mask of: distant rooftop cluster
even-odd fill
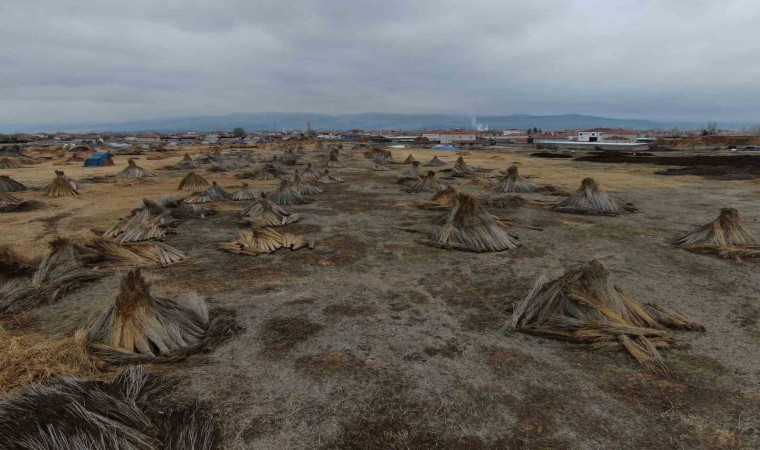
[[[320,140],[367,140],[375,142],[385,142],[474,146],[482,146],[498,144],[556,144],[561,143],[638,144],[650,142],[662,138],[686,138],[699,136],[705,133],[698,131],[678,131],[640,130],[604,127],[555,131],[545,131],[537,128],[527,129],[479,130],[468,129],[430,130],[393,130],[367,131],[359,129],[323,132],[312,130],[309,126],[308,131],[247,132],[243,130],[206,132],[192,131],[165,133],[150,132],[130,133],[68,133],[64,132],[0,135],[0,144],[21,144],[56,145],[100,147],[153,146],[157,145],[168,146],[207,145],[229,143],[255,143],[308,138]],[[727,136],[742,134],[736,131],[716,130],[715,134]]]

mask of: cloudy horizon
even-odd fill
[[[269,111],[337,114],[370,112],[487,115],[576,113],[610,117],[658,120],[758,122],[760,59],[756,55],[760,40],[752,25],[760,18],[760,3],[747,0],[712,1],[598,1],[542,0],[513,2],[483,1],[295,1],[280,3],[236,0],[208,1],[135,0],[131,2],[67,0],[30,0],[0,7],[0,125],[39,123],[101,123],[166,117],[212,115]]]

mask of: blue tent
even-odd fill
[[[433,147],[434,149],[447,150],[457,150],[460,148],[453,145],[434,145]]]
[[[114,165],[112,157],[113,155],[109,152],[97,152],[92,154],[86,159],[84,163],[84,167],[95,167],[110,166]]]

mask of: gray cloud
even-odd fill
[[[536,113],[576,113],[661,119],[754,121],[757,117],[760,94],[760,36],[753,25],[760,19],[760,3],[755,0],[700,1],[674,0],[534,0],[514,1],[326,0],[275,2],[240,0],[139,0],[135,1],[27,0],[0,4],[0,123],[103,122],[154,117],[264,111],[445,113],[486,114]]]

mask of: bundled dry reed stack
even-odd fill
[[[123,219],[116,225],[109,229],[104,234],[105,237],[112,238],[119,242],[124,243],[137,242],[160,239],[164,239],[165,232],[155,223],[151,220],[142,220],[138,218],[130,218],[128,219]]]
[[[44,195],[50,197],[63,197],[79,195],[78,190],[72,185],[72,181],[61,171],[55,170],[56,176],[50,184],[43,191]]]
[[[398,180],[399,183],[414,182],[418,181],[421,176],[419,166],[419,162],[417,161],[412,162],[412,166],[399,177]]]
[[[471,175],[477,174],[478,169],[467,164],[462,156],[459,156],[453,167],[452,171],[454,175],[458,175],[462,176]]]
[[[69,183],[72,188],[78,191],[86,188],[86,184],[80,181],[72,179],[67,177]],[[58,171],[56,171],[57,175]]]
[[[435,156],[424,166],[428,167],[439,167],[446,166],[447,164],[441,160],[436,156]]]
[[[272,202],[279,205],[289,205],[306,204],[310,202],[310,201],[306,199],[297,191],[291,187],[290,183],[283,179],[277,190],[267,195],[267,198]]]
[[[169,168],[179,170],[193,169],[198,166],[197,162],[192,159],[189,154],[185,154],[182,160],[176,164],[172,166],[168,167]]]
[[[33,385],[0,403],[0,441],[6,449],[36,449],[59,450],[84,449],[177,450],[181,449],[212,450],[221,448],[221,434],[211,414],[197,405],[175,405],[169,408],[165,401],[175,385],[149,373],[141,366],[126,368],[110,382],[90,381],[69,376],[59,377],[43,385]]]
[[[375,147],[374,146],[363,154],[368,158],[372,160],[377,164],[393,164],[394,162],[391,152],[387,150]]]
[[[330,150],[330,152],[326,166],[329,168],[340,168],[345,167],[345,163],[343,163],[342,159],[339,153],[336,149]]]
[[[553,207],[554,211],[581,214],[612,215],[619,215],[627,212],[627,210],[619,206],[599,185],[593,178],[588,177],[583,180],[580,188],[572,195],[559,203]]]
[[[739,259],[746,257],[760,257],[760,241],[744,226],[736,209],[732,208],[722,208],[718,218],[673,241],[673,245],[696,252],[717,254],[721,257]]]
[[[319,171],[312,168],[312,164],[308,163],[307,167],[303,172],[301,176],[302,179],[308,181],[315,181],[321,177],[322,175]]]
[[[78,257],[71,259],[66,259],[53,247],[51,253],[42,260],[30,278],[14,279],[0,286],[0,314],[12,314],[34,308],[42,305],[56,302],[72,291],[80,287],[83,283],[97,279],[105,275],[106,273],[84,267]]]
[[[428,171],[426,176],[419,179],[406,190],[409,192],[422,192],[426,191],[435,192],[443,189],[443,187],[438,181],[435,177],[435,171]]]
[[[164,267],[178,262],[187,259],[187,255],[180,250],[160,242],[119,243],[104,239],[98,239],[89,246],[97,253],[99,260],[118,265],[128,265],[133,267],[142,266],[159,266]]]
[[[207,191],[213,198],[218,199],[228,199],[230,194],[226,191],[220,186],[218,185],[216,181],[212,181],[212,184]]]
[[[137,178],[152,177],[156,175],[136,165],[134,158],[128,158],[128,167],[121,171],[118,175],[118,177],[125,178]]]
[[[539,277],[531,291],[515,306],[512,317],[504,327],[528,333],[588,344],[595,349],[608,351],[625,349],[640,363],[651,370],[662,373],[666,372],[665,364],[657,349],[670,347],[674,339],[664,328],[670,328],[683,330],[704,331],[704,327],[677,313],[653,304],[642,304],[627,295],[610,281],[608,271],[601,262],[593,260],[584,266],[571,270],[550,282],[545,276]]]
[[[276,177],[273,172],[269,170],[268,165],[263,167],[259,168],[252,173],[252,178],[258,180],[274,180]]]
[[[215,201],[222,200],[222,199],[215,196],[208,191],[210,190],[207,190],[203,192],[194,192],[184,200],[185,203],[190,204],[195,204],[206,203]]]
[[[19,168],[22,166],[10,158],[5,157],[1,159],[0,160],[0,169],[12,169]]]
[[[286,232],[281,233],[271,228],[254,226],[249,229],[240,232],[236,240],[218,245],[219,249],[227,252],[243,254],[254,256],[264,253],[271,253],[283,248],[287,248],[294,250],[306,247],[313,248],[314,242],[307,242],[303,236],[291,234]]]
[[[316,187],[303,180],[298,170],[296,170],[294,175],[293,180],[290,185],[291,188],[303,196],[306,195],[311,195],[320,194],[323,192],[322,189]]]
[[[436,234],[432,241],[423,241],[429,245],[449,249],[463,250],[477,252],[492,252],[513,249],[519,245],[515,237],[510,235],[506,226],[495,217],[486,211],[484,207],[474,198],[466,194],[459,193],[453,206],[443,219],[443,226]]]
[[[447,186],[446,188],[438,191],[432,196],[432,201],[442,206],[452,206],[456,204],[457,191],[451,186]]]
[[[326,169],[323,174],[323,175],[318,178],[315,182],[322,184],[335,184],[342,183],[345,181],[341,177],[335,176],[329,173],[329,170]]]
[[[262,226],[283,226],[288,224],[297,222],[301,217],[297,214],[291,214],[283,208],[278,205],[273,203],[264,197],[262,197],[249,207],[242,211],[241,215],[255,225]]]
[[[178,218],[197,217],[203,217],[213,211],[203,208],[182,204],[178,199],[166,197],[156,201],[144,199],[139,207],[133,209],[130,217],[122,219],[115,225],[104,232],[103,237],[108,239],[99,239],[89,246],[98,254],[100,259],[116,264],[145,265],[157,265],[164,266],[178,262],[188,257],[183,252],[166,244],[154,241],[164,238],[165,232],[162,227],[174,226],[178,222]],[[207,211],[194,211],[198,208]],[[185,209],[192,210],[187,213]]]
[[[220,330],[215,328],[205,299],[194,293],[190,294],[184,302],[151,295],[150,286],[139,269],[130,269],[121,279],[119,292],[114,303],[105,310],[88,330],[88,348],[91,354],[107,362],[116,363],[152,362],[160,359],[181,357],[196,352],[208,343],[208,339]]]
[[[84,159],[79,153],[73,153],[70,157],[66,159],[67,164],[68,163],[76,163],[85,161],[85,157]]]
[[[539,187],[535,184],[530,182],[519,174],[517,166],[513,165],[507,169],[506,175],[492,188],[493,191],[503,193],[530,193],[539,191]]]
[[[254,200],[257,196],[256,192],[251,188],[249,187],[248,183],[243,182],[240,190],[235,191],[230,194],[229,199],[235,201]]]
[[[407,158],[403,161],[404,163],[409,164],[413,163],[417,161],[413,156],[414,155],[409,154]]]
[[[4,175],[0,175],[0,192],[13,192],[24,191],[28,188],[23,184],[10,178],[9,176]]]
[[[206,179],[199,175],[194,172],[190,172],[182,179],[178,187],[178,190],[201,192],[207,190],[210,185]]]
[[[51,263],[56,264],[68,261],[76,261],[83,257],[83,256],[92,254],[92,251],[85,246],[74,242],[72,239],[55,235],[48,243],[49,250],[47,258]]]
[[[449,211],[456,203],[456,198],[457,192],[452,186],[447,186],[446,188],[436,192],[431,199],[431,201],[419,203],[415,206],[419,209],[437,211]],[[446,216],[439,218],[441,219],[435,223],[442,224],[446,222]]]
[[[138,206],[131,211],[131,220],[140,221],[150,221],[159,226],[170,226],[176,223],[177,219],[172,214],[169,208],[176,208],[181,200],[170,197],[164,197],[156,201],[144,198]]]
[[[22,208],[24,201],[23,201],[8,193],[0,192],[0,213],[12,212],[17,211]]]

